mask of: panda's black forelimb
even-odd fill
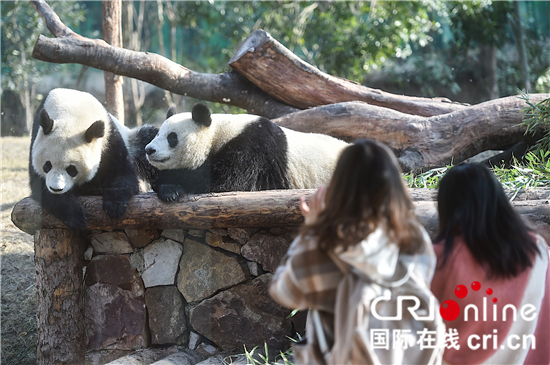
[[[112,130],[108,138],[107,145],[102,154],[101,163],[98,172],[92,181],[97,179],[103,194],[103,208],[108,217],[112,219],[118,218],[124,214],[128,203],[133,196],[139,193],[139,181],[135,170],[127,149],[118,130],[112,125]]]

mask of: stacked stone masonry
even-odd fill
[[[89,238],[89,246],[86,251],[85,290],[86,344],[88,351],[103,351],[121,353],[143,348],[176,346],[211,353],[243,353],[243,345],[263,348],[264,342],[275,352],[289,348],[289,337],[296,337],[296,332],[302,333],[305,326],[305,314],[289,317],[290,311],[274,302],[267,291],[271,277],[297,233],[297,227],[289,228],[245,229],[237,228],[202,230],[153,230],[93,231]]]

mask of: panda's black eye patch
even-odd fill
[[[177,146],[178,142],[178,137],[176,133],[175,132],[171,132],[167,137],[167,140],[170,147],[173,148]]]
[[[46,174],[47,173],[52,169],[52,165],[50,161],[47,161],[43,166],[43,170]]]
[[[71,165],[66,168],[67,173],[72,177],[74,177],[78,174],[78,170],[77,169],[74,165]]]

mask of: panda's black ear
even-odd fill
[[[208,106],[202,103],[199,103],[195,104],[192,110],[192,119],[197,123],[204,126],[209,127],[211,124],[211,114],[209,109]]]
[[[172,106],[170,106],[166,114],[166,119],[167,119],[176,114],[177,112],[176,108],[173,104]]]
[[[40,113],[40,126],[42,127],[44,135],[48,135],[52,130],[54,121],[49,116],[46,110],[42,109]]]
[[[100,120],[95,122],[86,130],[85,135],[85,139],[87,143],[91,143],[93,139],[103,137],[105,133],[105,125],[103,121]]]

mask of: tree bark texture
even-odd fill
[[[35,237],[35,258],[37,297],[37,320],[38,324],[37,363],[41,365],[63,364],[72,365],[84,364],[85,354],[85,337],[83,291],[83,258],[85,243],[83,235],[78,232],[72,232],[65,229],[43,229],[36,232]]]
[[[102,1],[103,15],[103,39],[109,44],[116,47],[122,47],[122,0]],[[104,72],[105,86],[105,93],[106,109],[124,124],[124,108],[123,85],[123,78],[111,72]]]
[[[350,101],[362,101],[370,104],[395,110],[408,114],[424,116],[430,116],[443,114],[464,109],[465,105],[454,103],[447,99],[435,99],[397,95],[366,87],[354,82],[327,74],[302,60],[263,30],[256,30],[239,46],[235,54],[229,62],[229,66],[236,70],[261,89],[287,104],[297,108],[304,109],[317,106]]]
[[[297,112],[272,120],[278,125],[302,132],[311,132],[327,134],[349,141],[361,138],[368,138],[385,143],[397,153],[402,169],[406,171],[422,167],[443,165],[453,163],[458,163],[483,151],[494,149],[504,149],[511,146],[521,139],[525,130],[519,126],[522,120],[525,102],[517,97],[507,97],[478,104],[459,111],[432,117],[415,116],[361,102],[350,102],[328,105]],[[533,102],[539,102],[549,97],[550,94],[532,94]]]
[[[129,203],[126,214],[117,220],[110,220],[102,210],[102,197],[79,197],[80,201],[84,206],[88,214],[89,229],[143,229],[193,228],[198,229],[221,228],[273,227],[298,226],[304,221],[299,208],[299,196],[309,197],[314,190],[272,190],[274,191],[242,192],[190,195],[178,203],[163,203],[153,194],[142,194],[137,196]],[[42,227],[47,228],[64,228],[61,222],[41,210],[39,204],[30,198],[25,198],[14,206],[11,219],[17,227],[31,234]],[[540,195],[528,196],[534,200],[514,200],[513,204],[520,213],[550,232],[550,206],[548,202],[549,196]],[[412,189],[411,195],[416,202],[417,213],[420,219],[433,234],[437,229],[437,213],[434,200],[434,192],[422,193]]]

